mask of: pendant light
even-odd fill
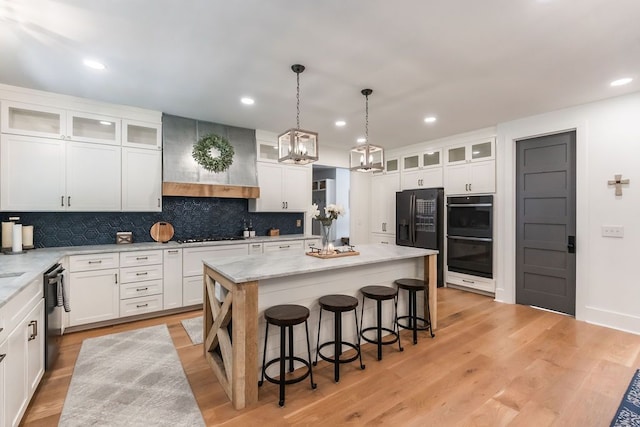
[[[290,129],[278,136],[278,142],[279,162],[304,165],[318,160],[318,133],[300,129],[300,75],[305,69],[304,65],[296,64],[291,66],[292,71],[296,73],[297,83],[297,107],[296,128]]]
[[[364,145],[359,145],[350,149],[350,170],[354,170],[360,172],[376,172],[384,170],[384,157],[382,147],[370,144],[368,134],[368,97],[373,93],[372,89],[364,89],[360,92],[365,96],[366,101],[365,108],[365,141]]]

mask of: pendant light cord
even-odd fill
[[[365,115],[365,142],[368,146],[369,143],[368,136],[368,123],[369,125],[368,116],[368,95],[365,95],[366,100]]]
[[[296,71],[297,81],[297,129],[300,129],[300,119],[299,121],[300,111],[300,73]]]

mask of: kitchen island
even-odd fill
[[[269,307],[279,304],[300,304],[310,308],[309,328],[313,346],[318,333],[318,298],[324,295],[339,293],[355,296],[362,302],[358,289],[367,285],[379,285],[392,286],[394,280],[404,277],[423,278],[429,282],[429,302],[433,329],[437,327],[436,296],[436,257],[438,251],[407,247],[374,244],[357,246],[360,255],[326,259],[299,254],[246,256],[204,260],[204,356],[237,410],[258,401],[258,380],[262,355],[258,351],[264,339],[262,312]],[[296,355],[306,355],[306,336],[300,331],[294,336]],[[343,326],[346,340],[356,339],[355,322],[345,315]],[[321,340],[329,340],[332,328],[330,315],[320,327]],[[368,326],[374,323],[374,305],[370,301],[365,310],[362,321]],[[278,339],[269,339],[271,345],[267,350],[267,359],[274,358],[278,351]],[[385,322],[392,322],[392,304],[385,304],[383,317]],[[406,294],[399,298],[398,309],[402,313],[406,305]]]

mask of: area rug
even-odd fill
[[[640,427],[640,370],[637,370],[625,394],[616,414],[611,423],[611,427]]]
[[[205,426],[203,419],[183,370],[181,363],[166,324],[84,340],[75,367],[59,423],[61,427],[90,426],[124,426],[128,427],[169,426]]]
[[[194,345],[203,344],[203,316],[199,316],[193,318],[182,320],[181,323],[191,340]]]

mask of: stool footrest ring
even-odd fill
[[[430,324],[428,321],[421,317],[416,317],[416,320],[423,322],[423,326],[417,326],[416,329],[422,331],[431,329],[430,328]],[[413,328],[412,326],[408,326],[408,324],[404,324],[400,323],[400,320],[408,319],[412,319],[412,316],[399,316],[398,319],[398,323],[397,321],[398,326],[404,329],[407,329],[412,330]]]
[[[398,332],[388,328],[382,327],[381,330],[387,332],[394,337],[393,339],[380,342],[379,344],[384,345],[388,345],[393,344],[397,342],[399,338]],[[378,344],[377,339],[370,339],[365,336],[365,332],[372,331],[376,331],[377,333],[378,327],[369,327],[361,330],[361,338],[365,340],[366,342],[374,344]],[[386,337],[382,337],[383,340],[389,337],[388,334]]]
[[[310,363],[306,360],[300,357],[296,357],[286,356],[284,361],[288,361],[292,360],[300,362],[307,368],[305,372],[298,377],[289,379],[284,381],[285,384],[293,384],[301,381],[305,379],[310,375],[311,369]],[[280,362],[280,358],[276,358],[267,362],[264,368],[264,378],[268,381],[275,384],[280,384],[280,380],[275,379],[266,373],[266,369],[273,364]]]
[[[358,359],[360,352],[359,347],[352,343],[341,341],[341,344],[349,347],[356,350],[356,354],[353,356],[346,359],[340,359],[338,355],[338,363],[349,363],[354,361]],[[331,346],[335,346],[335,341],[330,341],[320,345],[318,348],[318,355],[324,360],[328,362],[334,363],[337,361],[333,358],[323,355],[321,351],[320,351],[323,347],[331,345]]]

